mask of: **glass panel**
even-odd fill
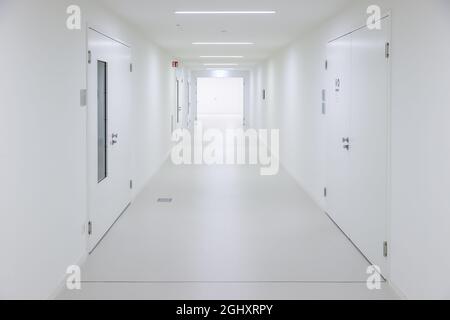
[[[107,80],[108,66],[106,62],[98,61],[98,183],[102,182],[107,176],[107,128],[107,102],[108,104],[107,95]]]

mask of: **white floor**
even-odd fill
[[[82,290],[62,292],[60,299],[396,299],[395,293],[384,283],[381,290],[369,291],[366,286],[368,263],[341,232],[284,171],[274,177],[261,177],[257,167],[235,166],[173,166],[169,161],[161,170],[112,229],[84,266]],[[157,198],[173,198],[173,203],[157,203]]]

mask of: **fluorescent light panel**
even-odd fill
[[[252,45],[255,43],[251,42],[194,42],[191,44],[196,45]]]
[[[276,14],[276,11],[175,11],[175,14],[183,15],[187,15],[191,14],[196,15],[210,15],[219,14],[217,15],[226,14]]]

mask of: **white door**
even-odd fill
[[[131,173],[130,134],[131,82],[130,65],[131,55],[130,48],[121,43],[103,35],[89,28],[88,41],[89,54],[88,73],[88,168],[89,212],[90,224],[89,251],[94,249],[131,201]]]
[[[329,62],[329,89],[327,115],[328,138],[327,153],[327,209],[329,214],[353,242],[372,263],[380,267],[383,274],[388,275],[385,243],[387,239],[388,150],[389,142],[388,90],[389,82],[389,60],[386,54],[386,45],[389,41],[389,18],[384,18],[381,30],[371,30],[363,28],[330,43],[328,48]]]
[[[349,172],[350,168],[348,143],[350,123],[351,85],[351,37],[346,36],[329,44],[328,51],[328,67],[329,85],[327,89],[328,95],[328,104],[326,109],[327,119],[327,199],[327,210],[329,215],[338,223],[345,223],[349,218],[348,194]]]
[[[175,91],[176,104],[175,115],[174,119],[175,123],[174,128],[178,129],[182,128],[183,118],[183,109],[182,105],[183,99],[182,100],[183,92],[183,82],[182,78],[177,76],[176,79],[175,87],[176,93]]]
[[[192,104],[191,99],[191,84],[189,80],[187,83],[186,101],[187,105],[186,116],[186,128],[190,128],[191,126],[191,112],[192,112],[191,108]]]
[[[388,91],[389,79],[389,60],[386,55],[386,45],[389,41],[389,18],[381,20],[382,26],[381,30],[370,30],[366,28],[361,29],[352,34],[352,89],[350,124],[350,136],[351,142],[350,159],[351,175],[349,176],[350,194],[352,198],[350,202],[350,211],[353,215],[353,220],[346,226],[353,241],[364,253],[370,261],[380,267],[383,274],[388,275],[387,260],[384,256],[384,243],[387,239],[387,218],[388,206],[387,202],[388,186],[388,119],[389,95]]]

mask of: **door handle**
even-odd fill
[[[350,139],[349,137],[346,137],[342,138],[342,143],[344,144],[343,147],[345,149],[348,151],[350,150]]]
[[[116,134],[112,134],[112,138],[111,145],[113,146],[118,143],[118,140],[117,140],[119,136],[119,135],[115,133]]]

